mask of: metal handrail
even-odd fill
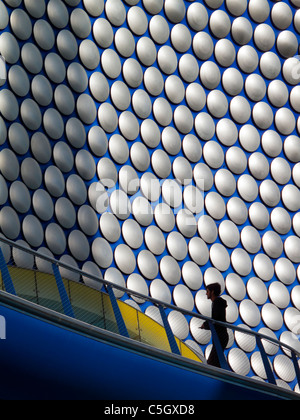
[[[204,321],[213,322],[213,324],[246,334],[247,335],[251,335],[270,342],[277,345],[279,347],[283,347],[296,354],[296,356],[300,358],[300,352],[287,344],[281,342],[281,341],[255,331],[246,329],[235,325],[224,322],[212,320],[211,318],[195,312],[188,311],[174,305],[155,299],[151,297],[121,286],[104,279],[99,280],[97,276],[87,273],[77,268],[48,256],[16,243],[1,236],[0,241],[12,247],[30,254],[34,256],[45,260],[50,263],[58,266],[90,279],[106,286],[110,286],[114,289],[120,290],[130,296],[134,296],[146,301],[153,303],[153,305],[176,311],[188,316],[200,319]]]
[[[67,301],[67,305],[64,309],[66,315],[75,319],[72,306],[65,291],[60,273],[58,269],[60,267],[79,275],[84,283],[84,278],[88,278],[104,286],[112,304],[120,335],[125,337],[130,338],[117,302],[113,289],[118,290],[129,296],[133,296],[138,298],[145,302],[149,302],[158,308],[162,318],[162,324],[166,331],[171,351],[174,354],[181,355],[176,343],[174,335],[170,327],[165,309],[178,312],[185,316],[195,318],[207,322],[212,335],[212,341],[215,347],[221,368],[230,371],[228,363],[221,347],[220,340],[216,331],[215,326],[219,326],[224,328],[242,333],[248,336],[254,336],[259,352],[261,356],[267,379],[270,384],[276,385],[276,380],[273,372],[270,366],[268,357],[262,342],[262,340],[273,344],[283,351],[289,350],[294,367],[299,388],[300,386],[300,368],[298,362],[300,359],[300,353],[293,347],[278,340],[255,331],[224,322],[217,321],[201,314],[185,310],[179,307],[158,300],[151,297],[121,286],[104,279],[100,279],[96,276],[85,272],[76,267],[60,261],[48,256],[5,238],[0,237],[0,245],[1,257],[3,261],[3,254],[1,250],[1,242],[6,245],[51,263],[52,270],[61,296],[61,300],[64,306],[63,298]],[[5,290],[9,293],[15,294],[14,287],[10,278],[9,286],[12,290]],[[7,272],[7,263],[1,265],[1,271]],[[76,280],[68,279],[70,282],[78,283]]]

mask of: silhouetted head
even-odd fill
[[[221,287],[219,283],[214,283],[212,284],[208,284],[210,285],[206,286],[206,292],[207,298],[213,300],[220,296],[221,294]]]

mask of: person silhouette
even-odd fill
[[[207,299],[212,300],[212,319],[216,321],[226,322],[226,309],[228,305],[226,301],[220,297],[221,293],[221,287],[219,283],[214,283],[206,286],[206,291]],[[214,326],[217,334],[220,341],[221,346],[224,351],[228,343],[229,339],[228,333],[226,327],[215,324]],[[221,367],[215,344],[214,343],[211,352],[206,364],[217,367]],[[209,322],[207,321],[199,328],[207,330],[210,330]]]

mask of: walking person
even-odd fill
[[[206,291],[207,299],[212,300],[212,319],[216,321],[226,322],[226,309],[228,305],[226,301],[220,297],[221,293],[221,287],[219,283],[214,283],[206,286]],[[222,348],[224,352],[229,340],[228,333],[226,327],[215,324],[214,326]],[[220,364],[215,344],[214,343],[209,357],[207,363],[212,366],[221,367]],[[202,325],[201,329],[210,330],[208,320]]]

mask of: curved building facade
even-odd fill
[[[300,0],[188,0],[0,0],[0,227],[2,235],[96,276],[192,312],[210,316],[212,311],[205,295],[205,285],[219,282],[228,305],[226,322],[246,327],[281,340],[299,351],[300,311],[300,58],[299,46],[300,22]],[[182,340],[187,341],[202,354],[207,355],[210,336],[190,317],[177,317],[175,311],[169,320],[173,332]],[[154,317],[153,307],[140,303],[125,294],[118,297]],[[231,334],[228,348],[238,348],[237,357],[248,351],[239,338]],[[282,385],[294,391],[296,377],[279,376]],[[277,360],[278,371],[290,361],[287,355]],[[259,377],[254,360],[247,374]]]

